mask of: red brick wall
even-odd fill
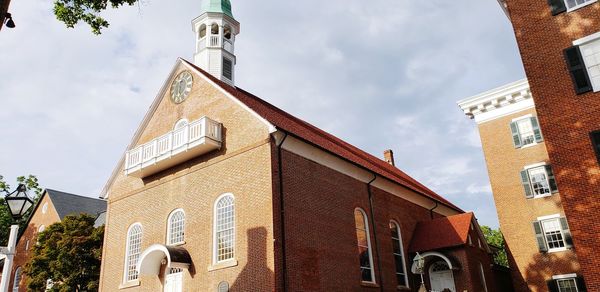
[[[392,255],[392,242],[389,226],[390,219],[400,223],[406,262],[408,258],[407,249],[417,222],[430,219],[430,214],[428,210],[376,188],[372,188],[374,218],[370,211],[367,184],[344,175],[294,154],[283,150],[284,193],[287,265],[288,269],[288,290],[293,291],[380,291],[380,286],[385,291],[397,291],[397,283],[395,275],[395,264]],[[369,219],[373,260],[378,287],[362,286],[358,261],[354,213],[355,208],[362,208],[367,214]],[[416,291],[413,279],[409,278],[410,287]],[[373,227],[377,233],[378,247],[375,242]],[[377,262],[379,252],[381,261]],[[379,273],[379,264],[383,272]],[[408,262],[406,268],[411,269]]]
[[[546,1],[508,0],[508,6],[523,62],[535,101],[540,122],[556,177],[564,210],[569,222],[574,239],[575,248],[589,291],[600,291],[600,259],[596,254],[599,245],[600,223],[597,218],[600,213],[600,201],[598,197],[600,190],[600,170],[589,137],[591,131],[600,129],[600,93],[588,93],[576,96],[563,56],[563,50],[573,45],[572,41],[600,31],[600,4],[596,3],[568,13],[552,16]]]

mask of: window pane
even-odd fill
[[[185,239],[184,240],[185,219],[185,215],[183,211],[179,210],[176,211],[170,216],[168,240],[168,244],[174,244],[183,243]]]
[[[576,286],[576,284],[575,279],[564,279],[560,280],[557,280],[559,289],[560,292],[578,292]]]
[[[235,229],[234,219],[235,221],[234,200],[233,196],[228,195],[219,200],[216,205],[216,216],[215,221],[216,225],[215,230],[216,234],[215,236],[217,245],[216,248],[216,262],[232,259],[234,258]]]
[[[363,267],[370,268],[370,258],[369,251],[367,247],[359,247],[359,256],[360,266]]]
[[[354,213],[355,222],[356,226],[356,232],[358,248],[358,253],[359,263],[361,270],[361,280],[368,282],[374,282],[373,276],[372,265],[371,252],[370,248],[368,224],[367,218],[361,210],[357,209]]]
[[[551,190],[550,189],[548,178],[545,167],[544,166],[538,167],[528,170],[531,184],[534,194],[539,196],[540,195],[550,194]]]
[[[372,274],[371,269],[365,268],[361,268],[361,280],[367,282],[373,282]]]
[[[390,228],[392,239],[392,243],[393,253],[396,271],[396,275],[398,280],[397,285],[403,286],[407,286],[405,275],[405,265],[403,257],[403,253],[402,246],[400,229],[398,225],[394,222],[390,222]]]
[[[132,281],[138,279],[138,274],[136,268],[141,252],[142,230],[141,225],[134,225],[130,230],[128,234],[127,252],[126,263],[126,276],[125,281]]]
[[[558,219],[553,219],[551,220],[547,220],[542,222],[544,232],[549,249],[563,248],[565,245],[560,225]]]
[[[521,140],[523,145],[527,145],[535,142],[533,127],[529,118],[517,121],[517,125],[521,136]]]
[[[365,221],[364,217],[361,211],[357,210],[355,212],[355,220],[356,228],[359,229],[365,230],[366,229],[364,221]]]

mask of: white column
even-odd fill
[[[11,272],[13,263],[14,255],[16,248],[16,243],[18,234],[19,226],[17,225],[12,225],[10,229],[10,233],[8,243],[8,252],[7,252],[3,269],[1,282],[0,285],[0,292],[8,292],[9,284],[11,276]]]

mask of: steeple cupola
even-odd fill
[[[196,40],[196,48],[194,56],[194,63],[198,66],[217,78],[233,86],[235,78],[235,71],[236,57],[234,53],[235,38],[239,34],[240,28],[240,24],[234,18],[232,12],[231,4],[229,0],[203,0],[201,15],[192,21],[192,25]]]

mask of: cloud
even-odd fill
[[[395,150],[399,167],[467,210],[475,210],[483,223],[495,226],[497,222],[490,193],[482,191],[488,182],[475,125],[462,114],[456,105],[456,100],[523,77],[523,73],[510,24],[494,1],[466,0],[453,1],[359,0],[254,1],[233,1],[234,14],[243,27],[236,43],[238,85],[298,116],[378,156],[387,148]],[[192,58],[194,42],[190,21],[199,14],[200,1],[144,1],[139,5],[108,11],[105,15],[112,25],[102,36],[94,36],[84,25],[69,30],[55,20],[48,0],[13,1],[10,9],[17,24],[17,29],[3,29],[0,33],[0,64],[3,70],[0,80],[0,130],[4,138],[0,146],[0,173],[10,179],[22,174],[35,173],[45,186],[93,196],[98,194],[177,57]]]

